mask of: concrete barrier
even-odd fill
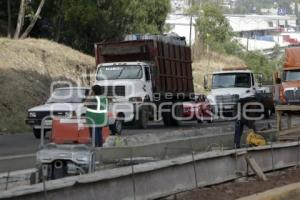
[[[211,132],[211,135],[203,135],[203,130],[199,129],[193,130],[181,131],[174,131],[174,133],[166,133],[171,139],[167,140],[167,137],[164,135],[161,136],[160,142],[156,143],[147,143],[145,142],[141,145],[132,145],[133,142],[130,142],[131,146],[117,147],[113,147],[103,148],[97,152],[97,159],[101,162],[105,163],[109,163],[117,161],[123,158],[138,157],[151,157],[161,159],[172,157],[192,152],[193,151],[203,152],[211,149],[211,147],[218,148],[233,148],[233,133],[220,133],[220,131],[216,129],[211,129],[211,131],[217,131],[217,133]],[[27,169],[35,167],[36,159],[35,154],[28,154],[24,155],[12,156],[4,157],[0,158],[0,173],[4,172]],[[272,130],[270,131],[265,131],[261,133],[266,139],[273,138],[270,136],[275,136],[276,130]],[[245,141],[246,134],[244,134],[242,141]],[[148,136],[142,136],[143,140]],[[149,140],[153,142],[156,140]]]
[[[0,193],[0,199],[16,199],[29,200],[47,198],[53,200],[59,199],[72,200],[91,199],[128,200],[137,199],[135,200],[154,199],[193,189],[197,187],[207,186],[233,180],[247,174],[247,166],[245,160],[246,155],[253,157],[264,172],[274,169],[279,169],[297,165],[299,161],[299,143],[286,143],[284,144],[276,144],[269,146],[246,149],[209,152],[195,155],[193,154],[172,159],[144,164],[101,171],[92,174],[68,178],[46,182],[44,191],[43,184],[18,188]]]

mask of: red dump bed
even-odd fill
[[[173,44],[155,40],[136,40],[134,41],[128,41],[109,43],[100,43],[95,45],[96,62],[97,66],[102,63],[117,62],[135,62],[137,61],[154,63],[152,70],[153,89],[155,93],[193,93],[194,90],[192,72],[191,49],[186,46]]]
[[[290,69],[288,70],[296,69],[300,69],[300,48],[298,47],[295,47],[291,48],[287,48],[285,51],[285,61],[284,66],[285,70]]]

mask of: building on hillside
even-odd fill
[[[281,32],[285,30],[284,29],[292,26],[296,26],[296,16],[289,16],[267,15],[226,15],[227,20],[229,21],[230,25],[235,33],[237,33],[239,37],[250,38],[254,39],[257,37],[272,35],[276,35]]]

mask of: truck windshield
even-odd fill
[[[285,74],[285,81],[295,81],[300,80],[300,70],[294,70],[292,71],[286,71]]]
[[[129,66],[109,66],[101,67],[98,69],[97,76],[97,80],[108,80],[127,79],[141,79],[143,74],[142,67],[138,65],[133,65]]]
[[[213,89],[226,88],[250,88],[251,86],[251,78],[250,73],[225,73],[223,74],[217,74],[213,75],[213,80],[212,87]]]
[[[86,89],[57,89],[50,95],[52,96],[48,99],[47,103],[82,103],[85,99],[88,94],[89,91]]]

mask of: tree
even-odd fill
[[[10,39],[12,37],[11,26],[12,19],[11,14],[11,1],[9,0],[7,0],[7,14],[8,20],[7,31],[7,35]]]
[[[21,0],[19,12],[18,17],[17,25],[16,30],[14,36],[15,39],[22,38],[22,39],[26,38],[34,26],[37,20],[38,19],[45,2],[45,0],[41,0],[38,8],[29,25],[26,29],[24,33],[21,35],[21,31],[22,31],[24,23],[25,14],[26,6],[28,6],[28,1],[26,0]],[[21,36],[20,38],[20,34]]]
[[[197,18],[196,23],[196,25],[198,33],[199,38],[203,43],[204,44],[212,46],[212,47],[217,44],[223,44],[226,42],[230,41],[233,35],[230,25],[223,13],[222,10],[217,4],[206,2],[200,7],[198,20]]]
[[[170,0],[96,0],[54,0],[45,2],[45,8],[43,12],[43,19],[38,22],[31,35],[37,37],[46,37],[68,45],[88,53],[92,53],[94,43],[96,42],[122,39],[126,34],[133,33],[153,33],[163,33],[165,20],[170,9]]]
[[[21,37],[22,39],[26,38],[34,26],[37,20],[38,19],[40,14],[45,2],[45,0],[41,0],[40,4],[34,16],[29,25],[24,32]]]
[[[21,0],[19,12],[18,17],[16,30],[14,36],[15,39],[19,38],[20,33],[24,23],[25,10],[25,6],[26,0]]]

